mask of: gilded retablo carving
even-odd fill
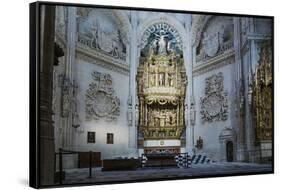
[[[170,26],[164,23],[160,23],[149,28],[146,33],[148,38],[143,41],[143,48],[141,52],[140,67],[139,65],[137,76],[139,104],[139,117],[138,126],[142,135],[145,140],[150,139],[179,139],[185,129],[184,116],[184,108],[186,84],[186,74],[183,62],[180,39],[177,35],[177,32],[171,29],[169,31]]]
[[[273,123],[272,116],[272,52],[270,43],[266,42],[261,45],[260,60],[255,72],[253,100],[254,104],[253,104],[256,127],[255,131],[256,135],[256,141],[259,142],[273,139],[272,138],[272,127]]]

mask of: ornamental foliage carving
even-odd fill
[[[86,92],[85,104],[86,106],[85,113],[86,111],[86,120],[89,120],[88,121],[93,119],[98,120],[104,117],[106,121],[113,121],[117,119],[117,118],[120,114],[120,99],[117,97],[112,84],[112,79],[111,75],[105,73],[93,72],[92,75],[93,82],[89,84],[89,87]]]
[[[223,121],[227,120],[228,116],[228,109],[227,92],[223,92],[223,75],[221,72],[217,74],[207,78],[205,80],[206,85],[205,90],[205,96],[200,98],[201,112],[200,110],[202,120],[203,122],[207,121],[209,122],[222,120]]]

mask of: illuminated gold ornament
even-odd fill
[[[268,43],[264,43],[261,48],[260,61],[255,73],[254,83],[254,87],[253,96],[255,120],[256,126],[255,130],[256,134],[256,141],[259,142],[273,139],[272,138],[272,62],[271,45]]]
[[[151,51],[147,58],[141,60],[137,76],[139,104],[139,128],[145,140],[150,139],[179,139],[185,128],[184,119],[184,104],[186,85],[186,74],[182,59],[174,54],[176,53],[154,53]]]

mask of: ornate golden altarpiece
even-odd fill
[[[273,109],[272,104],[272,62],[271,46],[270,43],[266,43],[262,45],[261,49],[259,65],[256,69],[254,81],[253,95],[254,105],[254,111],[256,126],[255,132],[256,132],[256,142],[268,141],[272,140],[272,113]]]
[[[184,107],[186,87],[186,72],[184,66],[183,59],[173,54],[153,54],[145,58],[141,58],[137,76],[138,87],[139,107],[139,131],[142,135],[144,140],[167,139],[179,139],[185,129],[184,116]]]

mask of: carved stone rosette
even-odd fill
[[[210,77],[206,78],[205,83],[206,83],[205,92],[205,96],[200,98],[201,112],[200,110],[201,116],[201,118],[203,122],[208,121],[208,122],[217,121],[221,120],[224,121],[228,119],[228,107],[227,92],[223,92],[223,76],[221,72],[219,73]]]
[[[103,73],[95,72],[93,72],[92,75],[93,82],[89,84],[89,88],[86,92],[85,104],[86,106],[85,110],[86,114],[86,120],[89,120],[88,121],[93,119],[98,120],[104,117],[106,121],[113,121],[117,119],[117,118],[120,114],[120,99],[117,97],[112,85],[112,79],[111,75]]]

